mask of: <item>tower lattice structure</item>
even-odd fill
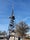
[[[12,13],[10,17],[9,16],[10,21],[9,28],[9,36],[10,38],[10,33],[14,31],[14,26],[15,28],[14,24],[15,18],[13,9],[12,8]]]

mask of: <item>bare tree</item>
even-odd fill
[[[16,32],[18,36],[18,40],[20,40],[20,35],[22,39],[24,37],[25,37],[27,32],[29,31],[29,27],[26,23],[22,21],[21,23],[20,21],[20,23],[16,25]]]
[[[5,31],[3,31],[2,34],[7,35],[7,32]]]

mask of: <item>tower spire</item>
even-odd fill
[[[14,2],[12,0],[12,11],[11,16],[14,16]]]
[[[11,17],[14,16],[14,1],[12,1],[12,10]]]

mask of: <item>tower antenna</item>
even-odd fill
[[[12,8],[14,11],[14,1],[12,1]]]

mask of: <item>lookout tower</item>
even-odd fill
[[[14,14],[14,10],[12,8],[12,12],[10,18],[9,16],[10,21],[9,26],[9,39],[11,35],[12,36],[13,36],[12,33],[14,33],[14,26],[15,28],[14,24],[15,18]]]

